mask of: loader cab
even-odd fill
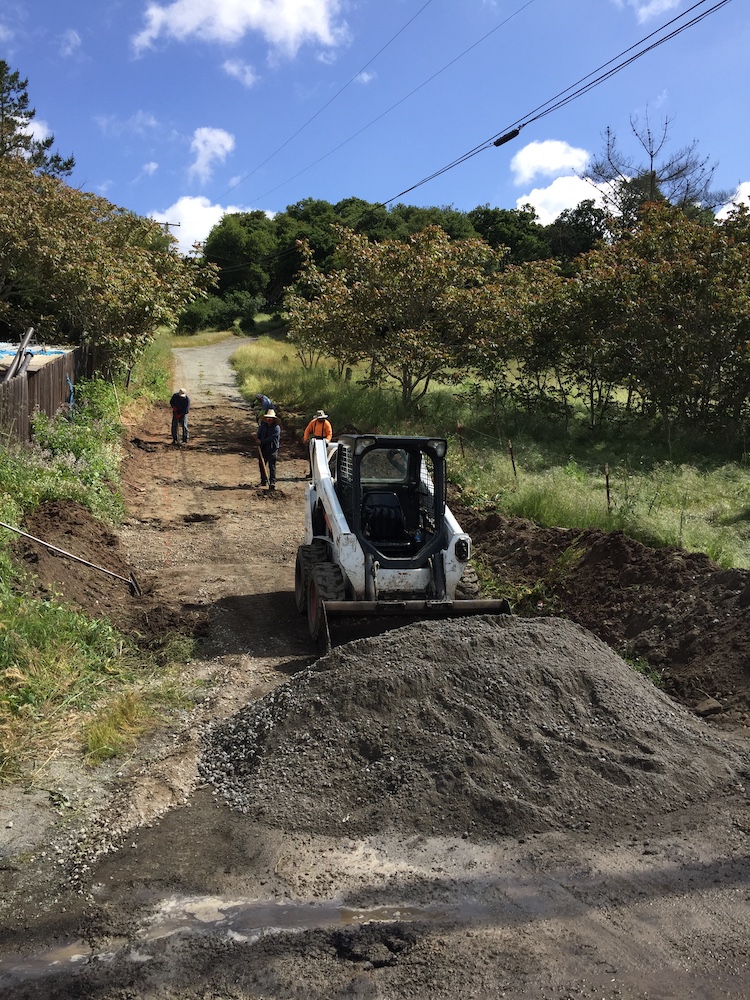
[[[410,567],[422,565],[444,545],[445,492],[446,488],[445,467],[446,439],[435,438],[366,435],[340,435],[336,457],[336,492],[347,521],[363,548],[383,565]]]

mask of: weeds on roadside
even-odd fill
[[[0,527],[0,782],[11,780],[42,764],[62,749],[80,745],[89,726],[96,735],[86,735],[88,760],[101,760],[131,738],[139,727],[155,724],[157,706],[173,703],[179,687],[170,676],[170,665],[190,658],[194,640],[183,636],[166,635],[158,648],[144,651],[102,619],[92,619],[54,599],[42,600],[25,594],[25,582],[13,566],[11,553],[18,536]],[[130,375],[128,387],[99,378],[77,384],[74,414],[62,412],[53,418],[38,413],[34,419],[34,443],[29,447],[0,445],[0,520],[19,528],[25,515],[46,500],[76,500],[102,519],[114,524],[122,517],[123,505],[119,487],[121,417],[126,408],[164,396],[170,382],[168,341],[162,336],[154,342]]]

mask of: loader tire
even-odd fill
[[[312,544],[298,546],[295,567],[295,602],[298,613],[305,614],[307,606],[307,588],[313,566],[328,560],[329,556],[327,544],[320,540],[315,540]]]
[[[476,571],[473,566],[467,564],[456,586],[455,595],[455,600],[473,600],[480,598],[480,586],[478,577]]]
[[[295,601],[296,609],[299,614],[305,613],[307,596],[307,588],[312,560],[309,550],[309,546],[303,545],[298,547],[295,564]]]
[[[325,637],[323,602],[331,600],[343,600],[345,596],[345,587],[343,577],[339,567],[332,563],[318,563],[312,567],[308,583],[307,594],[307,607],[308,625],[311,637],[316,643],[320,643]]]

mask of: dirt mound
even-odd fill
[[[77,502],[45,502],[29,516],[23,526],[26,532],[94,566],[89,566],[54,551],[30,539],[20,538],[16,546],[16,560],[31,576],[33,589],[41,597],[55,597],[78,607],[91,617],[108,619],[120,630],[133,635],[146,643],[162,640],[168,631],[185,628],[185,617],[179,608],[169,607],[153,595],[155,580],[134,570],[127,561],[117,534]],[[137,593],[128,583],[133,572],[141,593]],[[187,622],[200,632],[201,624],[196,616]],[[93,567],[99,567],[117,575],[118,579]]]
[[[711,707],[727,721],[750,722],[750,629],[750,571],[724,570],[705,555],[671,547],[652,549],[619,532],[543,528],[525,520],[498,515],[480,516],[464,511],[459,515],[463,527],[473,535],[475,550],[501,581],[516,588],[534,588],[529,600],[516,605],[518,612],[525,615],[552,614],[564,616],[584,626],[625,656],[643,659],[662,674],[666,691],[693,708],[712,698],[719,703]]]
[[[705,726],[652,686],[592,634],[568,621],[553,619],[526,620],[484,617],[433,625],[411,625],[380,637],[348,644],[214,729],[203,759],[203,771],[233,806],[258,820],[287,829],[356,836],[384,830],[491,838],[552,830],[628,831],[717,791],[737,789],[748,763]]]

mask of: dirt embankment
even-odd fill
[[[414,625],[341,647],[316,662],[293,598],[293,561],[299,538],[306,462],[288,422],[285,426],[277,492],[260,491],[250,415],[232,389],[226,346],[181,354],[178,380],[194,396],[190,446],[171,447],[166,408],[133,430],[125,474],[130,518],[118,536],[105,532],[74,507],[39,512],[38,532],[68,550],[85,543],[93,560],[140,579],[145,594],[136,601],[121,584],[28,548],[27,561],[40,572],[40,583],[148,638],[185,622],[201,634],[200,656],[186,669],[205,685],[206,699],[112,775],[99,773],[99,800],[67,774],[68,824],[47,829],[46,847],[12,838],[22,822],[4,830],[0,986],[15,997],[178,998],[541,998],[738,998],[750,993],[748,834],[747,660],[729,639],[742,626],[745,574],[724,574],[701,557],[648,550],[619,535],[546,531],[524,522],[461,515],[484,557],[512,582],[548,580],[542,603],[517,616]],[[664,672],[671,694],[660,692],[619,657],[620,650],[646,658]],[[698,699],[714,697],[715,723],[695,714]],[[553,573],[562,555],[573,574]]]

